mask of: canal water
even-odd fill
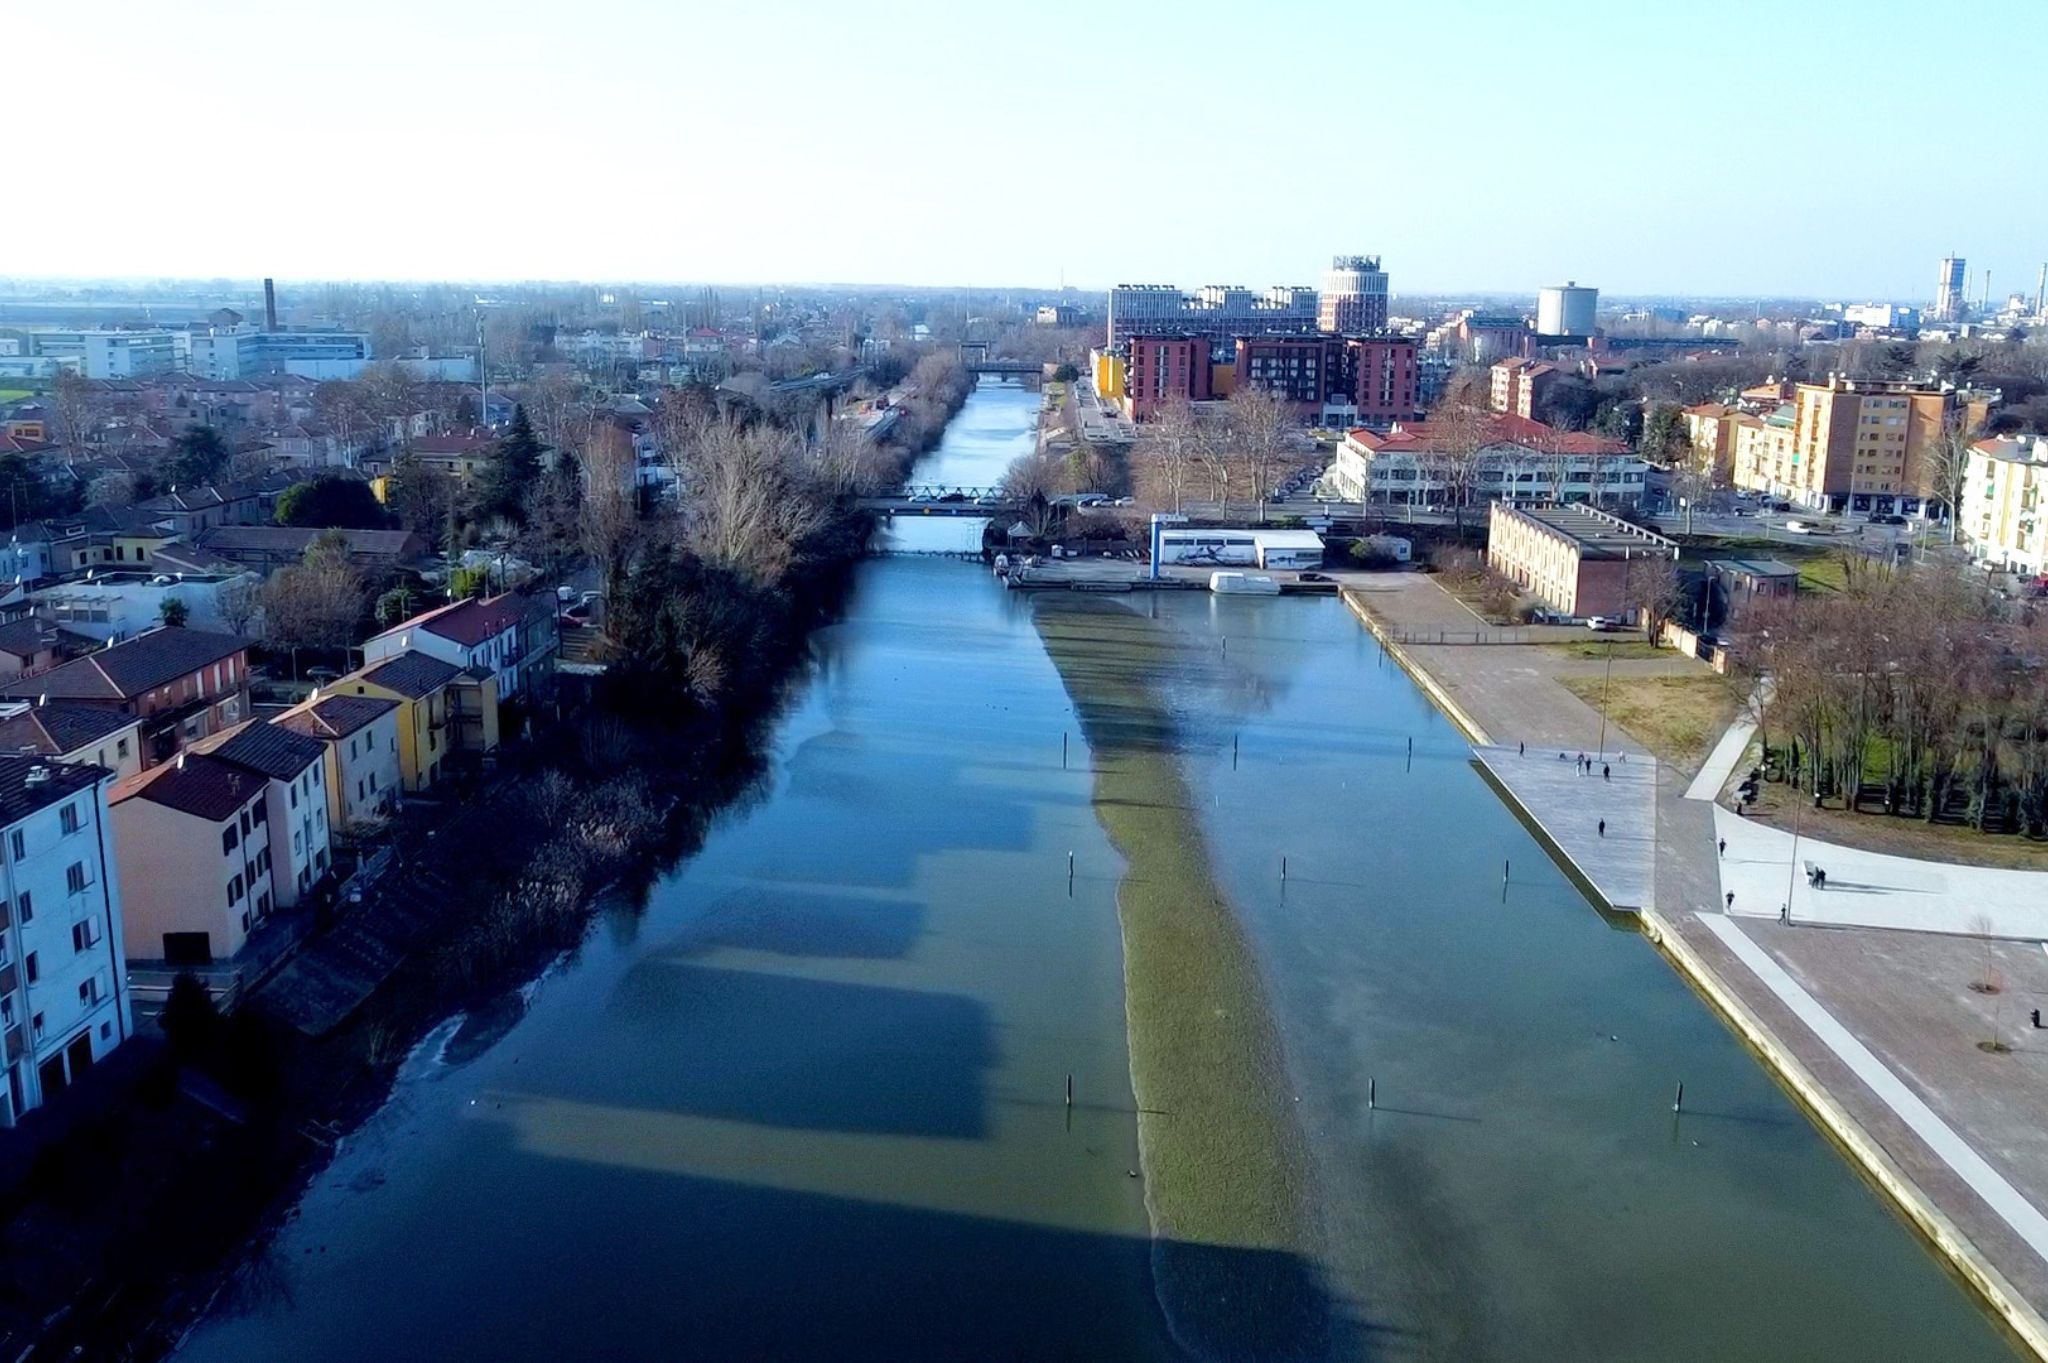
[[[1035,611],[1084,611],[1188,645],[1155,676],[1215,866],[1261,962],[1319,1186],[1324,1276],[1354,1357],[1459,1360],[1995,1359],[2012,1356],[1981,1314],[1648,947],[1588,908],[1471,769],[1457,738],[1336,601],[1139,594],[1112,600],[1008,593],[970,564],[897,556],[865,565],[844,622],[820,633],[813,670],[776,730],[769,775],[644,902],[607,905],[583,948],[532,985],[518,1020],[478,1046],[456,1018],[411,1057],[388,1105],[350,1138],[261,1260],[179,1354],[187,1360],[1173,1358],[1154,1292],[1127,1051],[1116,891],[1123,864],[1098,827],[1076,708],[1040,641]],[[926,475],[967,484],[1028,448],[1036,393],[986,386],[972,397]],[[1668,1095],[1685,1080],[1689,1110],[1674,1121]]]

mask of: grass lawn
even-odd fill
[[[1035,602],[1035,623],[1075,705],[1092,751],[1095,814],[1128,864],[1119,892],[1130,1056],[1159,1297],[1176,1336],[1198,1357],[1320,1357],[1330,1322],[1310,1264],[1314,1237],[1307,1152],[1288,1098],[1289,1081],[1250,943],[1213,876],[1200,820],[1174,754],[1173,723],[1158,683],[1191,646],[1123,604],[1049,594]]]
[[[1847,584],[1841,555],[1860,552],[1851,544],[1832,544],[1825,541],[1801,544],[1754,536],[1729,537],[1695,539],[1684,546],[1682,557],[1690,562],[1713,558],[1730,558],[1774,559],[1800,569],[1802,588],[1812,591],[1843,591]]]
[[[34,397],[33,391],[0,387],[0,402],[9,402]]]
[[[1864,850],[1951,863],[2048,872],[2048,842],[2036,842],[2008,834],[1982,834],[1958,824],[1930,824],[1920,819],[1888,816],[1866,804],[1865,812],[1849,812],[1834,801],[1815,811],[1808,800],[1798,800],[1787,785],[1765,781],[1760,787],[1758,803],[1750,807],[1750,816],[1789,831],[1796,823],[1802,835]]]
[[[1555,655],[1578,659],[1604,660],[1610,656],[1617,660],[1636,659],[1657,659],[1678,656],[1674,651],[1660,647],[1640,638],[1614,638],[1611,644],[1601,637],[1596,636],[1581,640],[1535,645]]]
[[[1608,712],[1611,719],[1661,760],[1694,771],[1737,713],[1736,698],[1725,680],[1718,676],[1615,678],[1607,694]],[[1602,703],[1603,677],[1559,677],[1560,683],[1596,708]]]

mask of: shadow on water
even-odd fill
[[[923,906],[913,900],[826,892],[751,884],[718,897],[669,944],[674,955],[698,955],[725,948],[764,952],[780,956],[845,959],[890,960],[906,958],[922,933],[926,914]]]
[[[576,1084],[578,1101],[650,1108],[786,1128],[966,1139],[986,1136],[984,1077],[998,1059],[987,1005],[963,995],[828,981],[706,966],[672,953],[638,961],[617,984],[607,1020],[635,1034],[616,1038],[642,1056],[661,1056],[662,1069],[651,1078],[645,1069],[592,1065]]]

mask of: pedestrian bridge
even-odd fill
[[[937,485],[910,485],[893,494],[860,499],[858,506],[884,516],[913,515],[990,518],[1014,516],[1023,510],[1023,503],[998,487],[985,487]]]

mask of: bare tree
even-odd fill
[[[744,428],[729,420],[711,420],[684,437],[668,454],[684,490],[682,529],[685,544],[707,563],[732,569],[759,583],[777,583],[793,564],[806,542],[829,522],[829,511],[816,497],[805,495],[796,471],[800,460],[798,441],[788,433],[761,426]]]
[[[1249,493],[1257,504],[1259,521],[1264,522],[1271,491],[1277,483],[1286,452],[1288,432],[1293,424],[1287,401],[1261,384],[1247,384],[1232,394],[1227,405],[1226,427],[1230,443],[1230,458],[1243,469]]]
[[[1139,462],[1147,486],[1148,500],[1163,505],[1170,503],[1173,513],[1179,513],[1195,466],[1196,449],[1200,439],[1193,407],[1183,396],[1175,395],[1164,406],[1148,432],[1149,438],[1139,452]]]
[[[1920,490],[1943,506],[1946,514],[1948,543],[1954,544],[1958,538],[1963,498],[1973,444],[1979,433],[1966,427],[1960,412],[1946,423],[1943,430],[1927,449]]]
[[[1462,535],[1465,508],[1470,504],[1483,452],[1494,441],[1495,425],[1490,412],[1472,405],[1446,403],[1438,408],[1429,421],[1432,450],[1428,460],[1443,481],[1447,499],[1453,508],[1455,525]]]
[[[260,598],[267,641],[293,650],[295,674],[297,653],[301,648],[340,649],[354,641],[357,624],[365,612],[367,601],[364,580],[349,559],[345,538],[337,531],[316,538],[300,563],[277,570],[264,585]]]
[[[231,579],[220,586],[216,595],[216,609],[232,633],[245,635],[260,611],[260,582],[253,574],[245,574]]]
[[[636,470],[629,438],[612,425],[595,426],[575,450],[583,485],[580,520],[583,547],[598,567],[601,587],[607,606],[606,625],[614,619],[609,606],[623,599],[624,588],[638,542],[640,527],[635,486]]]
[[[1684,587],[1675,560],[1659,555],[1642,555],[1628,560],[1625,566],[1623,587],[1624,599],[1629,608],[1638,612],[1640,623],[1649,642],[1656,643],[1665,622],[1675,616],[1685,605]]]

